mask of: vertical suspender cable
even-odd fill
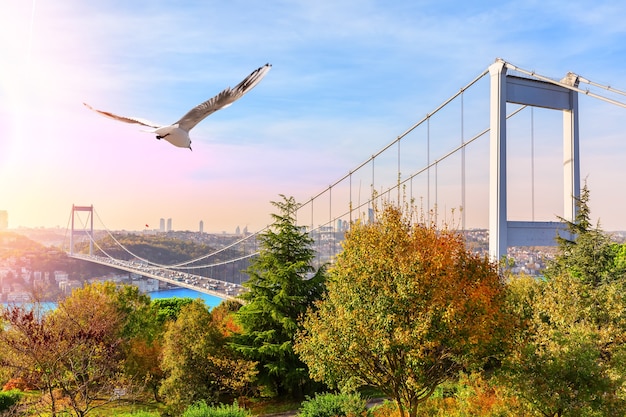
[[[438,162],[436,159],[434,167],[435,171],[435,194],[434,213],[434,221],[435,225],[437,225],[438,215]]]
[[[352,223],[352,213],[353,209],[352,194],[352,172],[350,172],[349,175],[349,218],[350,226],[348,227],[351,227]]]
[[[331,238],[332,240],[332,247],[329,247],[329,259],[334,255],[335,249],[335,238],[334,240],[335,235],[334,231],[335,231],[333,222],[332,217],[332,186],[329,186],[329,229],[328,229],[332,234]]]
[[[462,230],[465,231],[466,226],[465,222],[466,216],[466,211],[465,200],[466,196],[465,181],[466,170],[465,163],[465,151],[464,128],[464,93],[462,93],[460,98],[461,98],[461,158],[462,159],[461,164],[461,220]]]
[[[372,203],[372,209],[375,204],[374,200],[375,194],[375,156],[372,156],[372,176],[371,191],[371,195],[370,200]],[[369,204],[368,207],[369,209]]]
[[[430,221],[430,184],[430,115],[427,115],[427,171],[427,206],[428,220]]]
[[[400,143],[401,145],[401,140],[400,140],[396,143],[398,144],[397,165],[397,183],[398,193],[397,200],[399,206],[400,204],[400,193],[401,173],[401,148]]]
[[[534,110],[531,105],[531,206],[532,204],[531,211],[532,221],[535,221],[535,178],[534,155]]]

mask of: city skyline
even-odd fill
[[[239,226],[258,231],[269,222],[282,193],[303,203],[360,164],[450,97],[499,57],[544,75],[561,78],[570,70],[592,80],[624,90],[626,83],[621,84],[626,45],[625,5],[603,0],[590,7],[583,1],[477,2],[460,5],[456,2],[320,2],[244,4],[238,1],[229,4],[124,2],[87,3],[71,0],[60,4],[34,1],[2,3],[0,47],[4,62],[0,70],[0,209],[9,212],[8,227],[66,227],[73,205],[93,205],[103,226],[112,230],[140,230],[159,221],[163,214],[176,219],[177,230],[196,230],[201,219],[207,232],[233,231]],[[626,143],[621,135],[625,110],[581,95],[581,174],[590,187],[592,216],[607,230],[626,230],[621,213],[626,200],[615,188],[626,175]],[[84,108],[83,102],[124,115],[145,117],[160,123],[171,123],[193,106],[234,84],[266,62],[274,66],[265,79],[241,100],[207,118],[192,131],[193,151],[174,148],[135,127],[107,120]],[[541,168],[559,158],[559,149],[548,163],[537,153],[537,205],[543,219],[555,220],[559,210],[552,201],[554,188],[542,188],[555,176]],[[558,116],[552,116],[546,137],[561,123]],[[526,206],[527,194],[520,189],[520,200],[510,207]],[[555,146],[537,133],[537,145]],[[528,130],[528,115],[524,118],[519,130]],[[541,128],[541,113],[535,113],[536,127]],[[513,152],[513,165],[524,154]]]

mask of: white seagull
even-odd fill
[[[189,135],[190,130],[205,118],[216,111],[229,106],[249,91],[260,82],[272,66],[268,63],[254,71],[240,83],[233,88],[228,87],[214,97],[198,105],[192,109],[179,120],[173,124],[164,126],[140,118],[119,116],[112,113],[96,109],[85,103],[83,103],[86,107],[102,115],[119,121],[146,126],[155,129],[148,132],[155,133],[157,139],[165,139],[173,145],[178,147],[191,149],[191,141]]]

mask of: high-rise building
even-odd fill
[[[0,230],[7,230],[8,228],[8,212],[5,210],[0,210]]]
[[[162,218],[160,220],[160,226],[159,228],[160,232],[164,232],[165,230],[165,220],[166,219]]]
[[[166,231],[168,232],[172,231],[172,220],[173,219],[169,218],[167,220],[167,227]]]
[[[204,224],[202,220],[200,220],[199,225],[199,232],[202,233],[203,233],[204,229],[203,231],[204,227]]]

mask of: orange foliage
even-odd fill
[[[211,316],[212,320],[217,326],[220,330],[224,337],[228,337],[234,334],[238,334],[242,332],[242,328],[235,320],[235,316],[232,304],[223,303],[215,307],[211,312]]]
[[[8,391],[16,389],[22,391],[28,391],[34,388],[32,385],[27,382],[24,378],[20,377],[10,379],[3,387],[2,390],[4,391]]]
[[[401,403],[407,413],[412,417],[440,383],[453,379],[463,367],[481,364],[487,358],[497,353],[507,331],[510,321],[504,308],[505,288],[496,264],[467,250],[463,236],[455,231],[413,221],[411,212],[406,213],[400,208],[389,205],[379,212],[375,223],[355,223],[345,237],[343,248],[330,272],[326,298],[317,304],[318,310],[310,312],[304,323],[305,330],[296,341],[295,349],[307,364],[313,377],[337,386],[352,377],[378,388],[386,395]],[[450,400],[442,401],[442,405],[449,405]]]

